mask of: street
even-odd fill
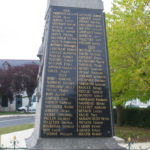
[[[8,127],[13,126],[21,125],[25,124],[29,124],[34,123],[35,117],[33,116],[15,116],[11,117],[6,117],[0,118],[0,128]]]

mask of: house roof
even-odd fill
[[[27,64],[33,64],[34,63],[39,64],[40,61],[38,60],[22,60],[8,59],[0,59],[0,68],[2,68],[4,63],[5,65],[6,63],[12,66],[19,66]]]

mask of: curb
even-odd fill
[[[22,115],[22,117],[35,116],[35,114],[23,114],[19,115],[0,115],[0,118],[4,118],[13,117],[21,117]]]
[[[115,136],[113,137],[117,142],[118,143],[125,143],[125,140],[119,137]]]

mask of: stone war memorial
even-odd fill
[[[118,143],[113,138],[114,133],[113,129],[112,110],[110,87],[109,73],[105,24],[105,16],[103,12],[103,4],[101,0],[49,0],[45,18],[46,22],[41,46],[38,55],[41,61],[38,77],[37,97],[38,101],[35,124],[35,128],[32,136],[26,140],[27,146],[29,150],[84,150],[88,149],[95,150],[104,150],[111,149],[115,150],[120,149],[120,150],[124,149],[116,144]]]

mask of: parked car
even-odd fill
[[[21,107],[20,107],[16,110],[22,112],[27,112],[27,106],[23,106]]]
[[[127,105],[126,108],[146,108],[150,107],[146,105],[147,104],[143,105],[145,104],[141,105],[129,104],[131,105]]]
[[[126,108],[141,108],[137,105],[129,104],[131,105],[127,105]]]
[[[36,112],[36,106],[37,102],[32,102],[31,106],[30,106],[28,110],[27,107],[29,106],[23,106],[18,108],[18,111],[25,112]]]

